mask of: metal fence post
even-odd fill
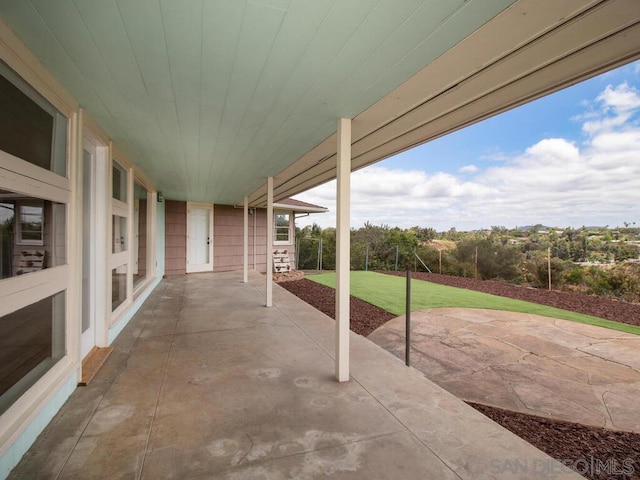
[[[398,267],[399,253],[399,245],[396,245],[395,265],[395,271],[398,271]]]
[[[369,249],[369,245],[368,242],[365,246],[365,271],[368,271],[368,267]]]
[[[410,343],[411,321],[411,265],[407,262],[406,269],[406,323],[405,327],[406,331],[405,360],[406,366],[410,366]]]

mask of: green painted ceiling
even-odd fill
[[[0,16],[29,48],[168,198],[231,204],[263,185],[267,176],[276,175],[335,132],[337,117],[355,117],[510,5],[512,0],[49,0],[0,0]]]

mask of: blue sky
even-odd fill
[[[640,62],[635,62],[397,155],[353,174],[352,179],[352,227],[359,227],[368,222],[406,228],[414,225],[429,226],[441,231],[454,227],[459,230],[469,230],[499,225],[510,227],[539,223],[552,226],[615,225],[636,221],[639,225],[638,204],[640,197]],[[298,224],[318,223],[323,227],[335,225],[335,182],[331,182],[299,195],[295,198],[329,207],[329,213],[301,219]]]

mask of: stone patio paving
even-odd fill
[[[412,313],[412,366],[421,371],[430,379],[461,399],[529,414],[620,430],[640,433],[640,411],[637,407],[640,396],[640,336],[574,322],[527,314],[479,309],[439,308]],[[405,317],[401,316],[389,322],[367,338],[404,359]]]

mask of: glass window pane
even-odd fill
[[[289,237],[290,227],[290,213],[285,213],[280,212],[275,214],[274,223],[274,241],[279,242],[286,243],[290,241]]]
[[[43,212],[44,208],[42,202],[31,204],[19,204],[18,207],[19,214],[17,223],[18,227],[18,244],[29,244],[42,245],[43,241]]]
[[[136,253],[133,276],[134,288],[141,284],[147,276],[147,210],[148,206],[147,197],[147,190],[135,181],[134,186],[134,252]]]
[[[66,205],[36,198],[11,191],[0,190],[0,279],[34,272],[66,263]]]
[[[127,221],[126,217],[122,217],[117,215],[113,215],[112,230],[112,252],[115,253],[126,251],[127,247]]]
[[[114,311],[125,301],[127,296],[126,287],[127,265],[122,265],[112,270],[112,311]]]
[[[60,292],[0,318],[0,414],[4,413],[17,399],[52,367],[66,352],[65,343],[65,292]]]
[[[68,120],[4,63],[0,62],[0,128],[0,149],[25,161],[63,176],[66,176],[67,130]]]
[[[112,175],[113,177],[113,187],[112,198],[122,201],[126,203],[127,201],[127,171],[114,160],[113,163]]]
[[[289,241],[289,229],[283,229],[277,228],[276,231],[275,237],[275,241],[277,241],[284,242]]]
[[[275,225],[278,227],[288,227],[289,225],[289,214],[287,213],[277,213],[275,217]]]

